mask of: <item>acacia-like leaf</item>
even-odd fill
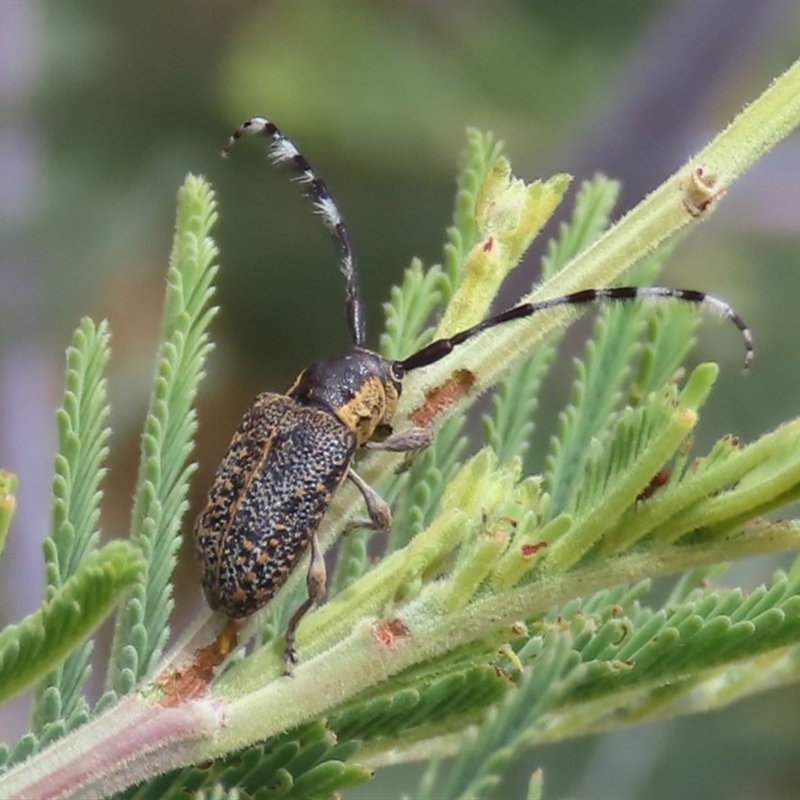
[[[141,554],[136,548],[125,542],[117,541],[87,555],[76,572],[48,601],[42,608],[27,617],[18,624],[9,626],[0,633],[0,700],[6,700],[57,666],[97,628],[121,597],[141,575],[144,565]]]
[[[175,237],[167,278],[167,289],[158,366],[142,438],[141,458],[133,511],[131,537],[147,558],[147,569],[119,613],[115,633],[107,685],[120,693],[128,691],[151,667],[160,654],[169,633],[168,620],[174,603],[170,581],[180,540],[179,533],[187,503],[188,482],[196,466],[188,461],[197,424],[194,402],[210,348],[207,329],[217,309],[208,306],[214,291],[212,283],[218,269],[214,262],[218,252],[209,232],[217,217],[213,194],[206,181],[189,175],[180,191]]]
[[[53,489],[52,535],[43,542],[47,572],[47,600],[51,599],[77,571],[88,555],[97,547],[102,480],[106,472],[104,464],[108,451],[107,442],[110,432],[106,422],[109,412],[104,372],[109,358],[109,331],[105,321],[97,325],[87,317],[81,321],[68,350],[63,404],[57,413],[60,452],[56,456]],[[34,732],[42,744],[88,718],[88,705],[82,693],[90,674],[89,661],[93,644],[91,640],[70,655],[58,669],[43,680],[38,687],[33,715]]]
[[[652,477],[675,452],[692,430],[697,420],[696,410],[708,395],[718,372],[713,365],[703,365],[695,370],[682,393],[678,396],[674,390],[652,395],[636,409],[627,408],[617,420],[613,437],[607,445],[595,440],[586,457],[586,465],[579,494],[575,502],[576,524],[550,547],[544,557],[549,569],[559,570],[573,565],[613,528],[625,509],[633,505]]]
[[[18,480],[15,474],[0,469],[0,558],[2,555],[16,508],[16,493],[18,486]]]
[[[443,260],[444,270],[442,285],[442,300],[445,305],[449,302],[459,282],[465,257],[478,240],[478,230],[476,221],[480,190],[484,185],[501,156],[503,151],[503,145],[490,133],[470,128],[467,132],[467,147],[457,181],[453,218],[452,225],[447,229]]]
[[[601,435],[613,421],[613,411],[618,408],[623,397],[623,387],[631,375],[631,365],[636,363],[642,348],[647,323],[654,311],[646,302],[617,304],[603,308],[598,316],[593,336],[586,344],[586,354],[583,360],[576,362],[576,373],[571,404],[560,414],[558,434],[551,441],[550,452],[547,458],[546,483],[552,499],[550,517],[572,509],[584,479],[584,470],[592,439]],[[665,249],[641,267],[632,283],[650,283],[666,253]]]
[[[502,463],[517,455],[523,458],[528,449],[534,426],[533,419],[538,403],[538,395],[541,382],[554,357],[561,335],[554,335],[543,343],[530,358],[513,367],[499,383],[492,404],[492,413],[483,417],[488,442],[495,450]],[[577,195],[571,221],[560,226],[558,239],[551,242],[543,264],[542,278],[546,279],[560,270],[564,265],[592,242],[606,227],[619,190],[618,183],[599,176],[589,182],[584,183]]]
[[[239,796],[265,800],[276,798],[320,798],[332,796],[346,788],[370,780],[372,772],[360,765],[346,762],[357,752],[358,742],[336,740],[324,724],[319,721],[288,732],[269,741],[216,760],[210,765],[173,771],[118,795],[116,800],[182,800],[191,791],[199,797],[233,797],[238,790]]]
[[[518,689],[507,694],[478,731],[471,731],[465,736],[455,761],[444,770],[434,763],[415,797],[422,799],[437,800],[486,797],[499,782],[510,761],[528,742],[548,709],[562,698],[576,678],[576,668],[580,667],[580,660],[572,649],[569,635],[552,633],[548,634],[548,642],[534,666],[530,666]]]

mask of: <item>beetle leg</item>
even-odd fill
[[[284,675],[291,676],[293,667],[299,660],[295,645],[296,630],[301,620],[324,596],[326,589],[326,568],[324,558],[315,532],[311,538],[311,554],[307,579],[308,596],[291,618],[287,627],[285,639]]]
[[[348,522],[345,528],[345,533],[349,533],[356,528],[365,528],[375,530],[386,530],[391,527],[392,521],[391,511],[386,501],[351,468],[349,468],[346,477],[354,483],[364,498],[369,516],[367,520],[359,519]]]
[[[403,452],[407,453],[401,464],[395,469],[395,473],[399,474],[409,469],[415,461],[417,455],[431,444],[434,438],[433,432],[430,428],[420,427],[412,427],[399,432],[391,434],[385,440],[368,442],[364,445],[365,449],[393,452]]]
[[[391,434],[386,440],[367,442],[365,448],[371,450],[381,450],[391,452],[405,452],[424,449],[430,445],[435,437],[431,428],[419,427],[413,427]]]

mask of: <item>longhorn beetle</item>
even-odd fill
[[[699,291],[653,287],[647,288],[625,287],[582,290],[560,297],[517,305],[449,337],[436,340],[401,360],[387,359],[365,347],[365,326],[357,270],[349,237],[334,198],[307,160],[271,121],[256,116],[235,129],[222,153],[226,157],[237,140],[247,133],[268,138],[272,163],[289,165],[306,188],[316,210],[338,246],[346,290],[346,309],[353,347],[345,353],[317,362],[301,373],[285,394],[261,393],[249,407],[214,478],[205,507],[198,518],[194,533],[205,595],[211,608],[233,619],[245,618],[264,606],[278,592],[310,546],[311,553],[307,579],[308,596],[292,616],[285,634],[285,675],[299,659],[294,645],[298,623],[324,596],[327,572],[316,532],[337,488],[346,480],[352,481],[364,497],[369,518],[349,525],[381,530],[391,526],[391,513],[385,501],[353,471],[352,462],[359,447],[401,452],[422,449],[433,440],[430,429],[413,427],[393,434],[391,425],[406,374],[440,360],[464,342],[490,328],[560,306],[654,298],[698,304],[731,321],[741,332],[746,350],[745,369],[753,357],[752,334],[743,320],[728,303]]]

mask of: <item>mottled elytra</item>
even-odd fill
[[[349,525],[382,530],[391,526],[391,513],[386,503],[351,467],[356,450],[366,447],[398,452],[422,449],[433,439],[429,429],[413,427],[394,433],[391,427],[406,373],[441,360],[462,343],[492,327],[560,306],[576,306],[599,302],[658,299],[698,304],[731,321],[741,332],[746,350],[745,367],[749,366],[753,355],[752,334],[739,315],[727,303],[701,292],[657,287],[586,289],[557,298],[517,305],[447,338],[436,340],[402,360],[390,360],[365,348],[365,326],[356,265],[347,231],[330,192],[306,159],[272,122],[255,116],[234,131],[222,154],[227,155],[237,140],[247,133],[267,138],[273,163],[287,163],[295,172],[340,250],[340,268],[345,280],[347,317],[353,346],[348,352],[317,362],[301,373],[285,394],[261,393],[248,409],[213,480],[206,505],[195,525],[195,545],[202,567],[202,582],[209,606],[230,618],[241,619],[260,609],[278,592],[309,548],[311,552],[307,576],[308,596],[289,621],[285,637],[285,671],[288,675],[298,659],[294,645],[296,629],[303,616],[324,597],[326,581],[325,565],[316,532],[338,486],[349,479],[363,495],[369,517]]]

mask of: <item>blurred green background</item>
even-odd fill
[[[376,345],[382,322],[381,304],[413,255],[437,261],[452,206],[453,182],[467,124],[493,130],[505,142],[517,174],[528,179],[568,170],[580,180],[601,170],[624,181],[620,213],[661,182],[797,57],[800,6],[778,0],[461,2],[362,0],[108,2],[3,0],[0,4],[0,465],[21,474],[20,510],[0,576],[3,620],[13,621],[37,607],[42,596],[41,542],[49,523],[49,485],[66,342],[81,315],[109,318],[114,338],[110,381],[114,434],[103,527],[108,536],[124,533],[135,476],[138,434],[147,401],[177,189],[187,171],[203,173],[214,183],[221,206],[218,343],[203,390],[194,503],[198,503],[242,411],[257,391],[284,388],[305,364],[348,345],[336,256],[328,236],[284,174],[274,172],[252,142],[226,163],[217,156],[231,129],[254,113],[271,117],[292,137],[333,189],[355,242],[367,305],[369,344]],[[740,344],[725,326],[703,325],[697,357],[719,359],[724,369],[697,436],[700,450],[727,431],[748,440],[796,413],[800,404],[800,356],[795,345],[800,284],[800,139],[786,142],[733,188],[711,220],[678,247],[662,277],[664,284],[709,290],[731,301],[756,331],[757,359],[749,377],[740,376]],[[792,689],[759,697],[711,716],[673,721],[527,753],[497,796],[518,796],[531,769],[543,764],[547,797],[797,797],[800,691]],[[551,420],[568,395],[572,354],[580,352],[587,326],[580,324],[569,338],[543,402],[544,417]],[[201,602],[189,549],[183,553],[176,623],[184,624]],[[396,768],[351,797],[396,797],[415,786],[411,768]],[[536,280],[543,241],[503,290],[508,305]],[[737,566],[729,578],[751,586],[770,575],[774,560]],[[14,738],[24,727],[25,704],[20,702],[0,720],[0,738]]]

